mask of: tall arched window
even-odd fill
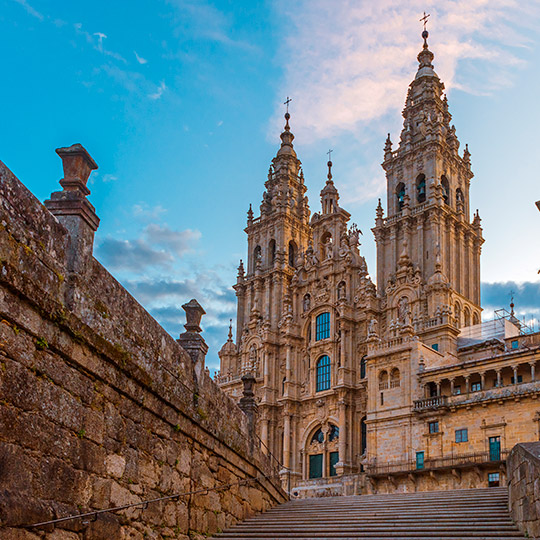
[[[379,390],[384,390],[388,388],[388,371],[384,370],[380,372],[379,377]]]
[[[426,179],[424,174],[420,174],[417,178],[416,184],[417,194],[417,199],[418,203],[422,203],[426,201]]]
[[[330,312],[320,313],[316,318],[316,341],[329,338],[330,336]]]
[[[316,390],[317,392],[326,390],[330,389],[331,383],[330,363],[330,359],[327,355],[323,355],[317,362],[316,369]]]
[[[367,432],[366,421],[366,417],[361,418],[361,454],[365,454],[367,447]]]
[[[276,243],[274,239],[271,239],[269,243],[269,247],[268,252],[269,262],[268,260],[269,265],[273,265],[275,261],[276,253]]]
[[[475,325],[480,324],[480,318],[478,313],[476,311],[473,315],[473,324]]]
[[[363,356],[360,363],[360,378],[364,379],[366,376],[366,356]]]
[[[397,202],[398,207],[398,211],[402,211],[404,203],[405,191],[405,186],[402,182],[397,186],[396,190]]]
[[[450,203],[450,191],[448,179],[443,175],[441,178],[441,183],[443,190],[443,199],[445,203],[449,205]]]
[[[398,368],[393,368],[390,375],[390,388],[396,388],[400,386],[400,372]]]
[[[290,241],[289,243],[288,250],[289,248],[288,255],[288,261],[289,265],[293,267],[295,266],[296,254],[296,246],[294,242],[295,241]]]
[[[464,327],[467,327],[471,325],[471,317],[469,308],[466,306],[464,309],[464,318],[463,323]]]

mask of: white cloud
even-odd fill
[[[138,63],[142,65],[147,64],[148,61],[140,56],[138,55],[136,51],[134,51],[135,56]]]
[[[39,12],[34,8],[25,0],[13,0],[17,3],[23,7],[27,12],[29,14],[37,18],[41,21],[45,20],[44,19],[44,15]]]
[[[94,32],[96,33],[92,34],[98,38],[98,43],[97,47],[100,52],[103,52],[103,40],[107,38],[107,37],[108,36],[103,33],[99,32]]]
[[[148,97],[153,100],[156,100],[161,98],[164,92],[167,88],[167,87],[164,81],[162,81],[156,91],[150,94],[149,95]]]
[[[296,2],[281,0],[278,10],[288,19],[287,30],[281,55],[285,60],[285,76],[281,89],[295,98],[293,111],[295,131],[306,143],[347,132],[356,132],[361,125],[398,111],[403,105],[407,86],[412,79],[416,65],[415,58],[422,45],[420,16],[424,10],[430,11],[430,48],[435,54],[435,68],[448,89],[460,88],[470,92],[488,91],[509,84],[511,70],[521,63],[517,48],[527,46],[525,34],[517,31],[521,26],[533,26],[540,16],[540,5],[533,1],[501,0],[456,0],[443,2],[432,0],[380,0],[376,3],[370,0],[303,0]],[[457,64],[465,59],[481,69],[486,66],[476,83],[462,81],[457,75]],[[281,128],[283,110],[281,98],[272,131]]]

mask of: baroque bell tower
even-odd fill
[[[377,210],[376,225],[373,230],[377,245],[377,284],[384,314],[382,324],[388,334],[408,327],[426,343],[443,352],[455,353],[455,340],[460,328],[480,322],[480,254],[483,241],[478,211],[470,218],[469,194],[470,182],[473,177],[468,146],[460,156],[458,141],[442,83],[434,69],[433,63],[434,56],[427,46],[428,31],[421,33],[424,40],[423,48],[418,56],[419,66],[415,77],[409,87],[403,113],[404,123],[398,148],[394,152],[389,134],[385,144],[383,165],[387,181],[387,201],[388,217],[384,217],[380,200]]]

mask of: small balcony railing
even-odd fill
[[[471,467],[492,465],[505,463],[509,450],[501,450],[495,453],[489,451],[456,455],[450,455],[433,458],[425,459],[422,467],[418,467],[417,461],[413,460],[379,463],[376,462],[366,465],[365,469],[368,476],[383,476],[405,474],[420,473],[427,471],[450,469],[461,469]]]
[[[423,411],[432,409],[436,409],[440,407],[443,407],[447,405],[447,396],[434,396],[432,397],[426,398],[419,400],[414,400],[414,411]]]

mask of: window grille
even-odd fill
[[[316,321],[316,341],[329,338],[330,336],[330,314],[328,311],[317,316]]]
[[[330,387],[330,358],[326,355],[320,358],[317,363],[316,372],[316,390],[317,392],[329,389]]]

